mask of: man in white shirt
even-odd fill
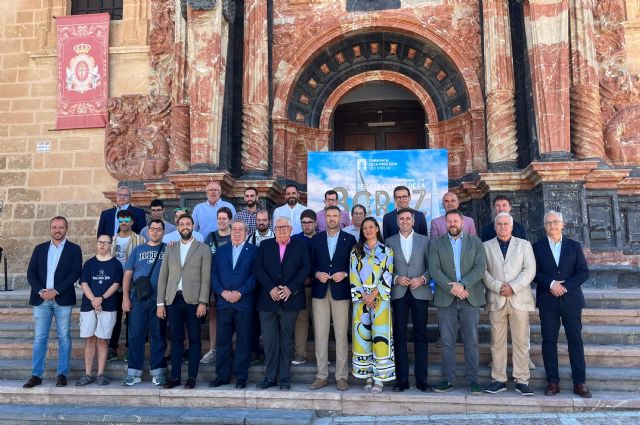
[[[300,215],[307,207],[298,202],[299,198],[299,193],[296,185],[290,184],[285,187],[285,195],[286,203],[283,205],[275,209],[273,213],[273,218],[272,222],[275,223],[275,219],[279,217],[288,217],[293,225],[292,234],[300,233],[302,229],[300,222]]]
[[[162,240],[162,242],[167,244],[171,242],[177,242],[181,240],[181,235],[177,228],[173,231],[165,234]],[[175,209],[174,219],[176,226],[180,218],[184,215],[189,215],[189,209],[185,207],[179,207]],[[194,239],[200,242],[204,242],[204,238],[202,234],[196,231],[192,231],[192,235]]]

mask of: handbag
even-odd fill
[[[152,285],[150,279],[161,251],[165,244],[161,243],[158,253],[152,265],[152,268],[147,276],[140,276],[133,282],[133,286],[138,300],[143,301],[147,300],[151,297],[152,293]]]

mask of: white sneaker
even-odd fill
[[[132,386],[141,382],[142,382],[141,377],[128,375],[124,380],[122,385],[125,386]]]
[[[209,351],[203,355],[202,359],[200,361],[201,363],[206,364],[212,363],[216,362],[216,358],[217,358],[215,349],[214,351]]]
[[[152,377],[152,384],[155,386],[163,386],[166,382],[166,378],[164,374],[160,374]]]

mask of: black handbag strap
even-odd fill
[[[152,265],[152,267],[147,277],[148,278],[150,279],[151,276],[155,267],[157,261],[159,257],[160,253],[163,248],[165,244],[166,243],[161,243],[157,256],[156,256]]]

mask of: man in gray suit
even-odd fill
[[[196,384],[201,351],[201,345],[200,319],[206,315],[206,308],[209,303],[211,266],[211,255],[209,247],[205,244],[194,239],[193,234],[193,220],[190,216],[185,214],[179,218],[177,225],[181,238],[179,242],[167,247],[160,269],[157,296],[157,316],[162,319],[166,318],[168,312],[171,338],[171,379],[165,384],[163,388],[171,389],[181,384],[181,365],[184,352],[184,330],[186,325],[189,342],[188,378],[185,384],[185,389],[193,389]]]
[[[464,346],[465,372],[471,394],[478,395],[482,393],[482,389],[478,384],[479,355],[478,342],[478,326],[480,309],[485,303],[483,279],[486,263],[485,250],[479,238],[462,232],[463,214],[458,210],[451,210],[446,213],[447,234],[431,242],[429,253],[429,273],[436,282],[434,303],[438,308],[438,321],[443,349],[442,356],[443,381],[435,388],[436,393],[452,390],[455,377],[456,340],[458,328],[460,326]]]
[[[413,323],[416,388],[424,392],[431,392],[432,388],[427,381],[427,359],[428,353],[427,330],[428,303],[433,297],[429,284],[428,259],[429,240],[427,236],[416,233],[413,229],[415,218],[413,210],[409,208],[403,208],[397,211],[397,222],[400,232],[390,237],[385,241],[394,251],[393,285],[391,292],[394,333],[394,341],[396,372],[396,382],[393,388],[393,392],[401,392],[409,388],[409,360],[407,346],[407,331],[409,312],[410,310]]]

